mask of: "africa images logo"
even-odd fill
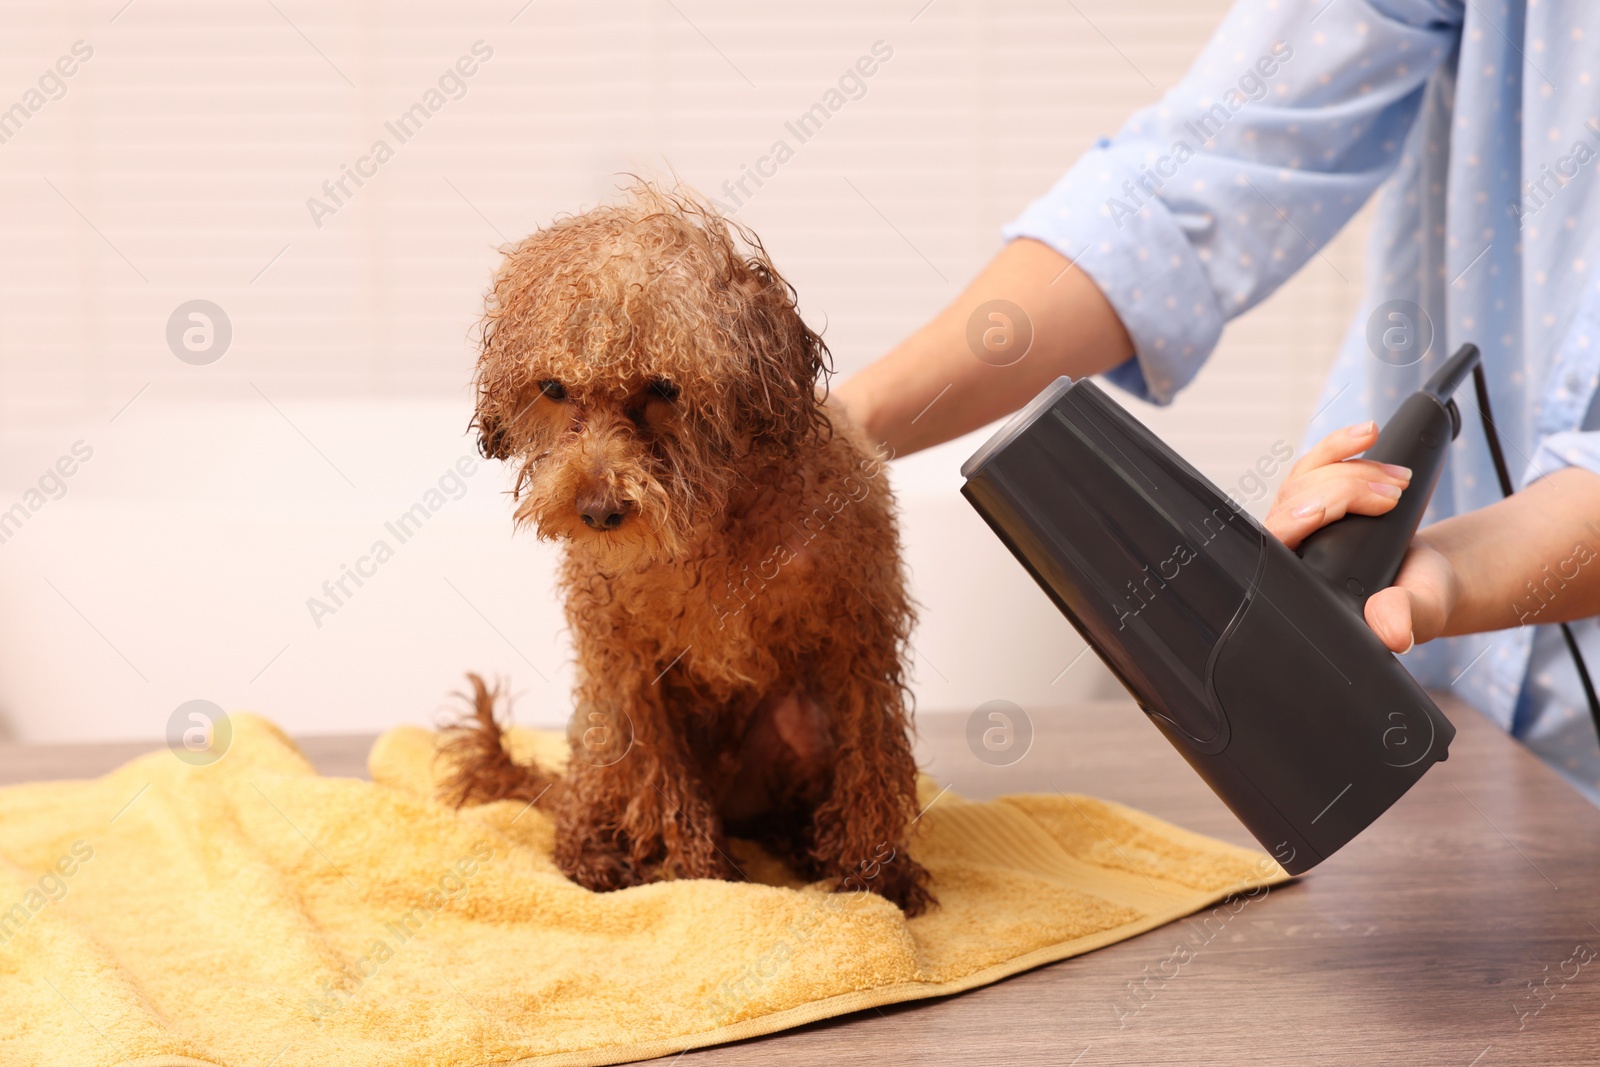
[[[1180,137],[1173,142],[1168,152],[1149,164],[1141,165],[1139,178],[1125,180],[1121,189],[1126,199],[1113,196],[1106,199],[1105,208],[1119,230],[1126,219],[1134,217],[1145,204],[1159,195],[1164,185],[1175,177],[1182,166],[1191,160],[1203,146],[1217,137],[1228,125],[1233,117],[1251,103],[1264,99],[1268,93],[1268,84],[1294,56],[1294,50],[1285,40],[1272,45],[1269,53],[1260,56],[1223,95],[1221,99],[1202,112],[1198,119],[1185,122],[1184,130],[1196,143]]]

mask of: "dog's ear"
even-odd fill
[[[825,435],[832,427],[821,405],[831,368],[831,355],[822,337],[807,326],[797,310],[794,292],[759,253],[747,261],[745,275],[734,282],[737,311],[732,330],[734,344],[749,361],[739,400],[741,409],[747,414],[752,440],[788,447],[809,437]]]

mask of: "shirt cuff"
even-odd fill
[[[1124,183],[1140,181],[1139,160],[1144,148],[1136,141],[1113,144],[1103,139],[1045,194],[1002,230],[1006,238],[1028,237],[1046,243],[1068,258],[1096,284],[1116,312],[1134,343],[1134,357],[1105,374],[1107,378],[1140,398],[1159,405],[1169,404],[1210,354],[1219,339],[1225,319],[1206,272],[1185,230],[1212,226],[1210,215],[1175,216],[1160,198],[1148,198],[1136,212],[1120,205],[1113,214],[1112,198],[1129,203]]]
[[[1600,431],[1567,431],[1549,435],[1543,440],[1526,469],[1519,485],[1524,488],[1533,481],[1566,467],[1581,467],[1600,476]]]

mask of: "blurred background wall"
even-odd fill
[[[822,0],[797,6],[705,0],[468,0],[374,4],[265,0],[13,0],[0,13],[0,176],[0,509],[14,508],[0,544],[0,732],[28,741],[159,736],[176,705],[196,697],[267,713],[293,731],[341,732],[432,720],[468,668],[510,678],[523,722],[558,723],[569,709],[570,657],[552,587],[553,549],[511,532],[504,472],[483,464],[464,476],[473,326],[500,244],[613,196],[624,172],[684,181],[721,200],[759,233],[848,376],[948,302],[1000,245],[999,228],[1090,145],[1177,80],[1227,5],[1223,0]],[[1106,673],[956,494],[958,467],[982,435],[898,463],[906,550],[924,617],[915,639],[919,707],[967,710],[996,697],[1031,708],[1116,689]],[[1360,220],[1284,290],[1228,332],[1216,356],[1174,408],[1159,412],[1118,396],[1223,488],[1237,488],[1278,440],[1297,446],[1327,365],[1359,297]],[[803,144],[788,128],[876,48],[877,67]],[[328,615],[307,605],[382,538],[396,552]],[[770,178],[728,191],[781,138],[795,150]],[[402,544],[383,525],[420,502],[430,518]],[[1259,515],[1269,495],[1244,482]]]

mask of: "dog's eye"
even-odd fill
[[[677,399],[680,394],[680,388],[669,380],[662,378],[651,382],[648,387],[648,391],[652,396],[669,402]]]
[[[567,389],[557,380],[541,380],[538,384],[544,397],[553,401],[561,401],[567,399]]]

